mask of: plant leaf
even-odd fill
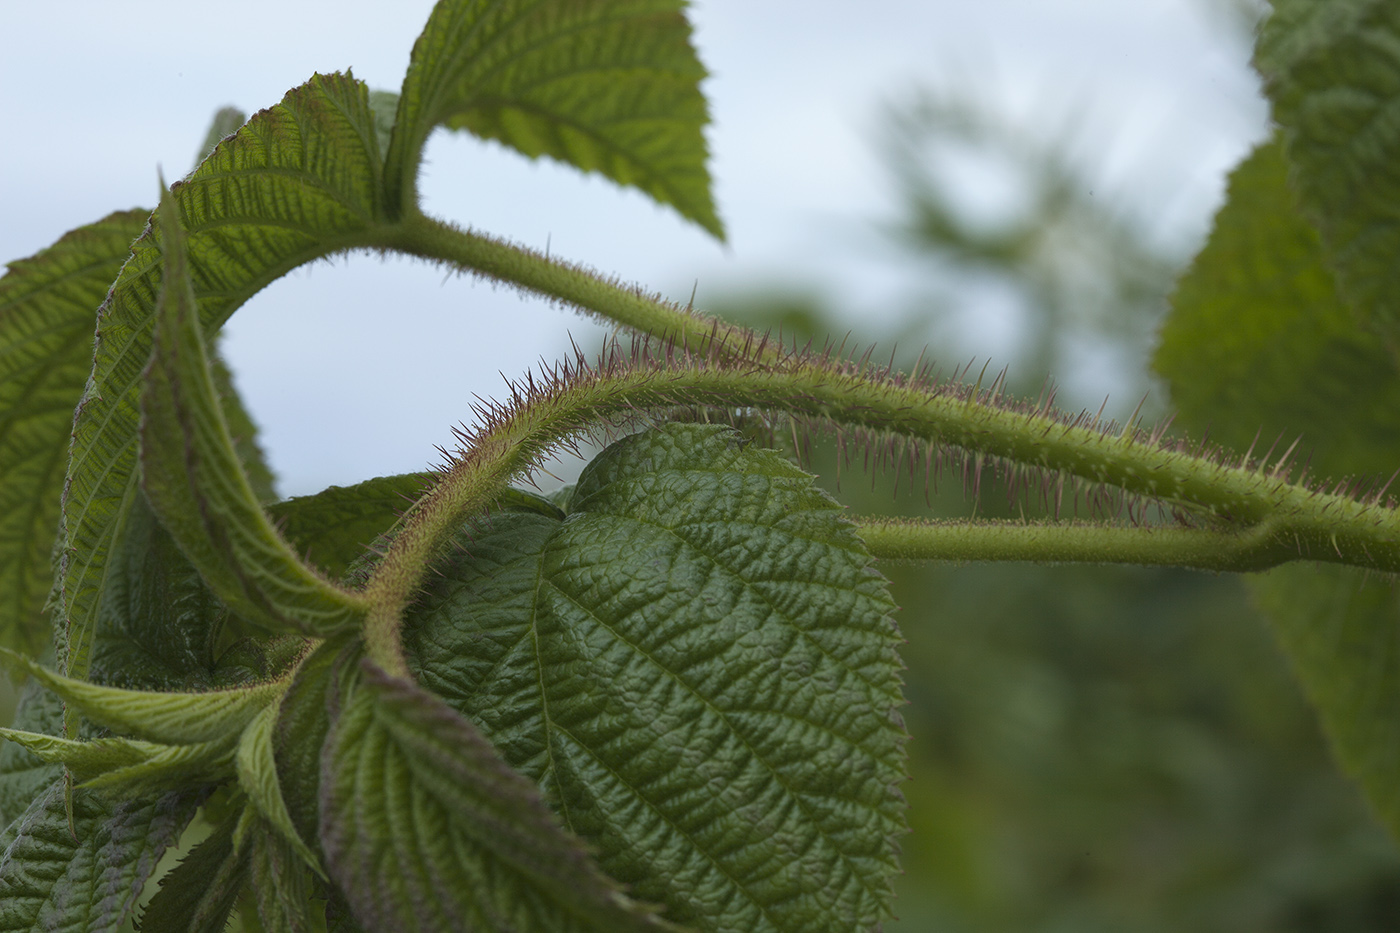
[[[157,309],[157,335],[141,398],[140,459],[145,493],[159,519],[220,599],[239,615],[274,631],[292,630],[322,637],[354,626],[365,611],[361,597],[338,588],[300,561],[269,521],[243,471],[223,417],[206,356],[174,201],[166,196],[159,212],[166,268]]]
[[[234,813],[219,823],[211,834],[193,848],[181,862],[161,880],[159,889],[144,910],[140,925],[141,933],[223,933],[230,913],[249,872],[248,850],[236,851],[233,836],[240,814]]]
[[[268,512],[288,542],[332,578],[339,579],[378,537],[390,529],[404,510],[419,496],[432,481],[432,473],[416,473],[375,478],[347,487],[332,486],[312,495],[288,499],[270,506]]]
[[[699,84],[706,74],[693,49],[681,0],[440,0],[413,49],[385,167],[386,194],[393,217],[414,209],[415,181],[427,136],[439,124],[499,141],[531,157],[547,156],[639,189],[723,240],[723,229],[713,207],[702,129],[709,118]]]
[[[1334,477],[1361,472],[1391,473],[1400,462],[1400,379],[1395,360],[1376,335],[1362,330],[1337,294],[1318,236],[1295,206],[1281,143],[1277,140],[1260,146],[1230,177],[1227,202],[1218,215],[1208,242],[1178,286],[1154,361],[1155,369],[1170,381],[1182,425],[1240,451],[1253,447],[1259,456],[1272,446],[1279,455],[1301,434],[1297,460],[1311,460],[1314,473]]]
[[[227,610],[220,604],[181,550],[155,518],[144,495],[138,494],[118,530],[110,558],[107,586],[101,595],[89,679],[114,687],[147,690],[207,690],[214,676],[216,643],[225,629]]]
[[[43,761],[17,744],[7,742],[0,745],[0,826],[7,826],[30,806],[40,792],[62,774],[61,766]],[[12,728],[30,732],[57,734],[62,731],[62,704],[59,698],[31,679],[21,691]]]
[[[97,310],[145,225],[147,211],[116,212],[93,224],[69,232],[50,247],[29,258],[12,262],[0,282],[0,643],[35,653],[50,640],[41,609],[54,583],[50,563],[59,521],[59,505],[66,456],[71,439],[73,414],[91,367]]]
[[[258,917],[266,933],[310,933],[314,925],[308,908],[314,891],[313,877],[302,859],[285,837],[269,825],[263,824],[252,833],[250,856],[250,882],[254,895]]]
[[[1327,475],[1389,474],[1400,462],[1400,375],[1378,336],[1361,330],[1334,291],[1318,237],[1294,207],[1280,142],[1262,147],[1235,172],[1209,242],[1178,289],[1155,364],[1171,382],[1173,397],[1188,425],[1209,425],[1213,436],[1243,447],[1263,423],[1266,442],[1271,432],[1286,430],[1284,446],[1301,431],[1304,451],[1315,450],[1314,465]],[[1392,835],[1400,839],[1400,648],[1400,610],[1389,583],[1370,581],[1345,568],[1289,565],[1248,580],[1311,699],[1344,769],[1356,778]]]
[[[326,741],[321,778],[321,841],[331,875],[366,929],[463,930],[587,930],[610,931],[673,929],[627,898],[594,865],[581,843],[560,828],[533,785],[503,762],[474,726],[434,696],[406,681],[388,675],[362,661],[363,680],[340,697],[341,706]]]
[[[896,631],[884,582],[836,506],[807,475],[772,452],[744,449],[736,433],[707,425],[671,425],[614,443],[583,471],[564,522],[531,513],[499,513],[463,531],[460,556],[448,562],[405,623],[405,645],[421,682],[482,728],[507,761],[537,781],[566,825],[593,845],[603,868],[644,900],[665,903],[671,920],[707,931],[872,929],[888,913],[889,881],[897,870],[894,838],[904,827],[898,784],[904,773]]]
[[[0,837],[0,931],[80,930],[84,933],[106,933],[117,930],[131,913],[166,847],[175,842],[195,812],[195,799],[187,794],[169,794],[155,799],[133,800],[113,805],[92,793],[76,790],[72,793],[73,821],[71,830],[66,810],[64,779],[54,781]]]
[[[177,745],[168,745],[118,737],[108,737],[89,740],[76,740],[0,727],[0,737],[21,746],[43,761],[64,764],[82,788],[106,790],[113,797],[133,797],[217,782],[232,774],[233,747],[223,742]]]
[[[256,114],[172,191],[188,241],[190,269],[202,328],[211,334],[239,306],[267,284],[298,265],[375,241],[381,217],[378,149],[365,86],[348,75],[320,75],[288,93],[280,104]],[[60,554],[59,583],[60,668],[72,677],[85,677],[100,598],[106,583],[114,536],[134,499],[140,374],[150,359],[162,257],[159,231],[150,228],[137,243],[101,312],[94,369],[72,428],[72,454],[63,501],[64,548]]]
[[[248,724],[282,692],[283,684],[272,682],[231,689],[199,692],[151,691],[127,690],[67,678],[7,649],[0,649],[0,663],[19,673],[31,675],[91,721],[125,735],[163,744],[193,744],[235,739]]]
[[[274,753],[273,736],[278,716],[278,706],[274,704],[266,707],[242,734],[235,758],[235,764],[240,786],[261,815],[261,822],[270,830],[280,833],[288,847],[309,866],[321,873],[320,861],[300,836],[292,821],[281,792]]]
[[[359,656],[359,644],[329,641],[322,644],[302,663],[281,703],[273,737],[273,751],[283,800],[297,835],[315,849],[319,847],[319,810],[321,759],[330,724],[328,705],[338,694],[337,673]]]
[[[1400,235],[1394,208],[1400,201],[1400,174],[1393,168],[1400,160],[1400,58],[1395,51],[1400,42],[1400,7],[1386,0],[1276,0],[1276,15],[1267,20],[1258,60],[1266,78],[1275,120],[1282,126],[1301,199],[1308,216],[1317,224],[1342,290],[1360,317],[1393,347],[1400,347]]]

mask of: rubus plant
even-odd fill
[[[702,134],[706,111],[682,0],[442,0],[418,40],[400,93],[372,92],[349,74],[317,75],[234,130],[150,212],[121,212],[69,233],[0,280],[0,579],[6,664],[29,682],[0,758],[0,930],[222,930],[234,914],[247,930],[871,930],[887,917],[903,817],[898,631],[874,558],[1126,562],[1266,573],[1251,579],[1348,770],[1392,832],[1400,831],[1400,612],[1388,578],[1400,569],[1400,516],[1387,494],[1400,462],[1399,176],[1400,11],[1381,0],[1279,1],[1258,48],[1279,131],[1238,169],[1210,240],[1178,288],[1156,360],[1197,440],[1005,397],[1000,379],[942,380],[788,346],[528,250],[423,215],[414,188],[424,141],[437,126],[467,131],[637,187],[719,237]],[[444,468],[275,502],[251,429],[212,343],[219,326],[258,289],[306,261],[358,250],[403,252],[506,282],[632,328],[637,340],[513,383],[507,403],[482,406]],[[735,419],[785,433],[832,432],[843,447],[917,469],[956,468],[973,488],[988,468],[1009,475],[1039,516],[1016,522],[852,520],[795,465],[723,424]],[[511,487],[547,453],[590,434],[617,437],[569,488],[546,498]],[[183,836],[184,859],[167,871],[161,856]],[[1090,520],[1063,520],[1068,500],[1090,508]]]

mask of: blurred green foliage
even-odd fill
[[[1177,931],[1391,931],[1400,926],[1400,856],[1351,783],[1340,776],[1308,705],[1239,578],[1131,567],[884,565],[902,609],[912,778],[905,786],[914,833],[906,840],[895,922],[887,930],[1065,933]],[[888,161],[905,209],[885,227],[886,239],[941,288],[955,275],[995,281],[1023,295],[1034,335],[1013,361],[1011,388],[1035,395],[1048,373],[1080,364],[1085,335],[1133,360],[1145,360],[1170,286],[1186,257],[1170,255],[1130,221],[1124,206],[1091,195],[1061,140],[1036,141],[971,104],[923,95],[894,115]],[[939,495],[926,498],[923,467],[900,478],[898,498],[890,470],[871,476],[856,462],[839,466],[831,438],[812,438],[806,461],[858,513],[1003,515],[1039,509],[989,476],[975,505],[961,498],[961,474],[938,476]],[[972,215],[937,175],[935,149],[949,144],[1021,172],[1019,203],[993,224]],[[720,301],[717,312],[798,341],[859,326],[830,312],[820,295],[775,289]],[[1147,382],[1146,370],[1126,374],[1115,395],[1139,397]],[[939,358],[966,358],[943,330]],[[855,330],[851,340],[865,345],[882,335]]]

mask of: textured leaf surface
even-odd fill
[[[61,766],[45,762],[15,743],[0,743],[0,826],[7,826],[30,806],[38,794],[62,774]],[[12,727],[25,731],[56,735],[62,732],[62,702],[35,681],[29,681],[22,690]]]
[[[422,493],[432,479],[432,473],[415,473],[375,478],[347,487],[332,486],[313,495],[292,498],[270,506],[269,512],[283,535],[294,547],[333,578],[339,579],[379,536],[390,529],[404,510]]]
[[[1331,287],[1318,238],[1294,210],[1278,143],[1263,147],[1235,173],[1211,239],[1177,292],[1156,364],[1171,382],[1173,396],[1188,423],[1211,426],[1212,436],[1243,447],[1260,426],[1285,432],[1284,443],[1301,432],[1317,474],[1390,476],[1400,462],[1400,380],[1379,337],[1361,330]],[[1250,579],[1250,585],[1311,698],[1345,770],[1356,778],[1392,834],[1400,838],[1400,616],[1392,586],[1337,567],[1290,565]]]
[[[250,882],[255,899],[256,911],[265,933],[309,933],[314,928],[311,910],[314,887],[311,872],[290,843],[269,825],[264,824],[254,829],[250,842]]]
[[[59,504],[74,412],[91,368],[97,311],[146,223],[146,210],[114,213],[94,224],[70,232],[52,246],[30,258],[10,263],[0,283],[0,643],[33,652],[48,642],[49,630],[42,622],[41,608],[52,587],[51,555],[58,528]]]
[[[1208,243],[1179,284],[1153,365],[1170,382],[1182,423],[1199,436],[1208,429],[1212,438],[1240,452],[1252,446],[1261,457],[1280,438],[1274,454],[1281,454],[1301,434],[1296,459],[1311,461],[1313,475],[1337,477],[1362,472],[1389,474],[1400,464],[1400,378],[1394,359],[1377,336],[1361,329],[1338,295],[1317,234],[1296,209],[1280,142],[1265,143],[1231,175],[1228,201],[1218,215]]]
[[[227,778],[232,772],[233,749],[226,743],[206,743],[182,745],[168,745],[119,737],[107,737],[88,740],[76,740],[0,727],[0,737],[21,746],[43,761],[64,764],[81,787],[108,790],[113,796],[132,797],[192,787],[202,783],[213,783]]]
[[[505,764],[476,728],[438,698],[365,662],[361,681],[344,694],[324,749],[321,785],[321,841],[329,869],[362,925],[373,930],[635,931],[668,929],[645,909],[628,901],[592,862],[581,842],[561,829],[532,783]]]
[[[140,458],[144,490],[155,513],[212,589],[233,611],[274,631],[292,630],[322,636],[353,626],[364,612],[360,598],[335,586],[298,558],[271,524],[243,470],[226,425],[205,352],[184,243],[173,200],[165,198],[159,212],[165,260],[163,285],[157,305],[156,340],[141,397]]]
[[[243,302],[281,274],[310,260],[370,242],[380,213],[379,154],[365,85],[345,75],[320,75],[288,93],[281,103],[257,114],[173,190],[188,237],[191,273],[201,324],[211,333]],[[63,652],[59,660],[67,674],[84,677],[89,663],[89,649],[114,536],[134,497],[140,376],[150,357],[161,268],[159,233],[151,230],[138,241],[100,315],[95,370],[74,426],[73,450],[62,514],[68,546],[60,567]]]
[[[233,689],[200,692],[150,691],[129,690],[70,679],[4,649],[0,649],[0,663],[34,677],[91,721],[120,733],[153,742],[172,744],[190,744],[235,738],[281,691],[280,684],[268,683]]]
[[[298,835],[312,847],[319,848],[319,806],[322,751],[330,728],[328,705],[338,693],[337,674],[359,651],[343,643],[326,642],[314,651],[299,668],[291,686],[281,701],[272,739],[274,758],[283,800]]]
[[[1361,317],[1393,346],[1400,345],[1400,195],[1400,19],[1400,6],[1388,0],[1279,0],[1274,5],[1278,13],[1267,22],[1259,60],[1274,107],[1274,119],[1282,126],[1306,213],[1318,224],[1343,291]]]
[[[151,800],[131,801],[112,806],[94,794],[78,790],[73,793],[74,837],[65,810],[63,780],[54,781],[0,837],[0,931],[62,931],[66,933],[106,933],[117,929],[130,914],[164,850],[177,839],[196,809],[191,797],[173,794]]]
[[[722,239],[723,231],[713,206],[702,130],[709,117],[698,85],[706,75],[693,50],[681,0],[440,0],[415,46],[403,87],[385,171],[388,197],[395,215],[412,207],[399,201],[412,194],[424,143],[434,127],[443,125],[502,142],[531,157],[545,155],[643,191]]]
[[[216,647],[227,613],[168,533],[157,521],[143,495],[138,494],[116,534],[106,585],[100,601],[89,677],[109,686],[149,690],[188,690],[208,687],[214,672]]]
[[[261,816],[260,822],[269,830],[280,834],[291,851],[308,865],[320,870],[319,860],[300,836],[294,826],[282,795],[276,765],[273,737],[278,715],[278,705],[270,705],[252,722],[241,737],[235,759],[235,764],[240,786]]]
[[[449,563],[407,624],[404,636],[422,682],[483,728],[509,762],[540,783],[564,823],[592,844],[604,868],[640,898],[666,904],[668,919],[704,930],[815,931],[871,929],[886,915],[903,805],[895,786],[903,776],[902,728],[895,710],[901,702],[891,602],[862,545],[810,477],[771,452],[743,449],[735,433],[707,426],[675,425],[622,440],[589,464],[572,495],[566,521],[528,513],[501,513],[462,534],[463,555]]]
[[[234,830],[239,818],[236,814],[222,822],[161,880],[160,887],[142,913],[141,933],[223,933],[230,913],[249,870],[248,850],[235,851]]]

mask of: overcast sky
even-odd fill
[[[874,146],[880,109],[920,84],[941,85],[953,77],[1027,122],[1068,101],[1093,118],[1092,168],[1108,189],[1150,185],[1173,192],[1160,218],[1167,234],[1190,238],[1204,230],[1221,194],[1224,174],[1264,132],[1265,113],[1243,44],[1210,10],[1207,0],[964,0],[700,0],[691,8],[714,118],[710,136],[718,205],[730,236],[726,247],[641,196],[465,138],[436,135],[428,148],[423,188],[428,212],[516,239],[687,300],[694,286],[700,299],[767,282],[804,283],[827,290],[853,319],[886,320],[902,285],[899,271],[860,246],[873,220],[890,213],[890,195]],[[229,103],[250,112],[271,104],[314,72],[351,68],[372,86],[397,90],[411,46],[432,4],[426,0],[369,3],[352,0],[245,0],[233,6],[171,0],[69,0],[59,5],[0,2],[0,31],[8,40],[1,62],[0,258],[23,257],[112,210],[155,203],[157,165],[171,178],[187,172],[212,111]],[[571,334],[584,345],[597,344],[597,327],[564,312],[421,265],[358,256],[296,272],[255,297],[229,324],[225,346],[287,495],[429,465],[474,395],[499,395],[502,372],[512,376],[563,351]]]

